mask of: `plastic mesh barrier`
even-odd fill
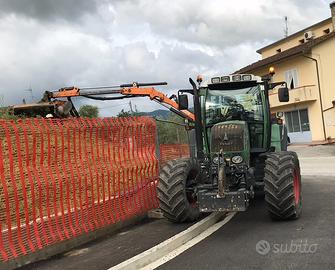
[[[164,144],[160,145],[160,163],[162,167],[164,164],[170,160],[171,160],[184,157],[190,157],[190,146],[187,144]]]
[[[26,119],[15,121],[0,120],[0,262],[8,260],[31,253],[46,246],[101,228],[157,207],[156,192],[155,188],[158,174],[158,163],[155,153],[156,138],[155,140],[156,125],[154,120],[144,117],[136,118],[119,118],[91,119],[77,118],[65,120],[33,119]],[[162,146],[161,150],[165,160],[172,156],[164,150],[166,146]]]

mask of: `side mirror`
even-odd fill
[[[187,110],[188,108],[188,96],[185,94],[180,95],[178,96],[178,100],[179,110]]]
[[[279,88],[278,91],[278,98],[280,102],[288,102],[289,100],[289,91],[287,87],[282,87],[284,88]]]

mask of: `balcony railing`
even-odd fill
[[[279,102],[278,97],[278,92],[279,91],[275,90],[270,91],[269,96],[270,105],[272,108],[287,105],[304,102],[313,101],[317,100],[318,98],[318,90],[316,86],[314,85],[307,85],[305,86],[299,87],[292,89],[289,90],[290,99],[289,102]]]

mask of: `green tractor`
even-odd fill
[[[246,211],[256,192],[263,192],[268,210],[272,219],[279,220],[297,219],[301,214],[302,208],[301,177],[298,157],[295,152],[287,151],[287,130],[278,117],[271,117],[269,101],[269,91],[281,85],[278,91],[279,102],[289,102],[289,92],[285,82],[271,82],[271,74],[262,78],[248,74],[235,74],[226,76],[211,78],[207,85],[201,85],[202,79],[198,78],[198,85],[190,78],[192,89],[178,90],[178,101],[180,110],[188,109],[188,94],[193,95],[195,121],[191,129],[195,135],[196,149],[191,158],[183,158],[170,161],[161,170],[157,189],[160,208],[166,218],[173,222],[190,222],[199,218],[201,212],[216,212]]]

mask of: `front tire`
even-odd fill
[[[196,184],[196,178],[199,174],[200,168],[195,159],[187,159],[183,158],[170,161],[161,169],[157,191],[158,199],[160,208],[163,213],[164,217],[173,222],[179,223],[186,222],[191,222],[197,220],[200,214],[196,199],[195,189],[194,188]]]
[[[272,219],[279,220],[283,220],[296,219],[300,217],[302,210],[301,178],[299,162],[297,154],[294,152],[284,151],[282,152],[272,153],[267,156],[265,166],[264,189],[267,208]]]

